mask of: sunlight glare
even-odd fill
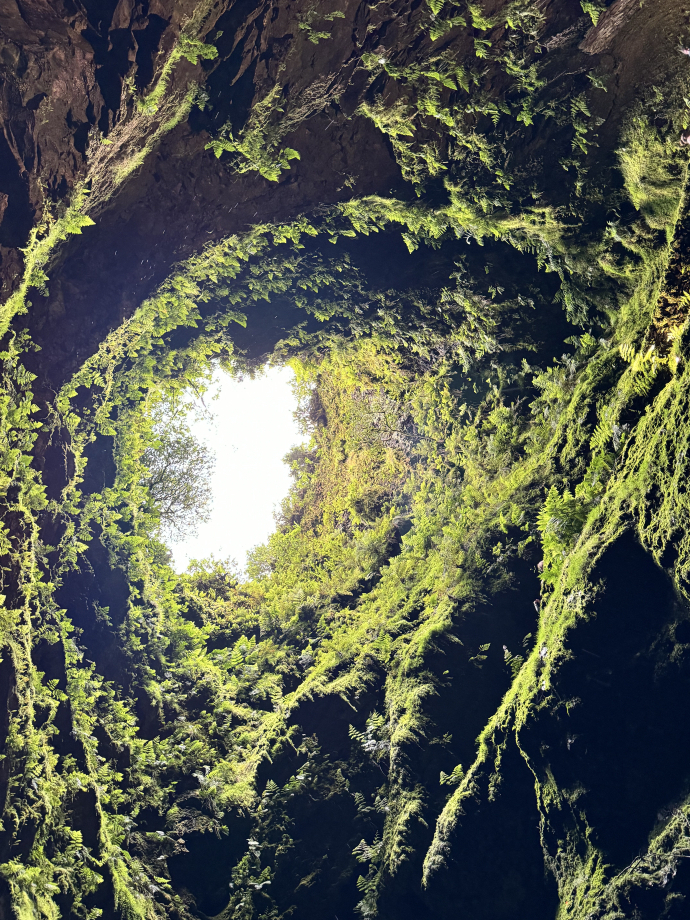
[[[219,370],[214,380],[215,399],[208,403],[213,418],[198,418],[191,426],[196,438],[206,443],[215,456],[216,464],[212,482],[213,498],[210,521],[199,525],[197,535],[171,545],[176,571],[184,571],[191,560],[213,555],[217,558],[233,557],[243,570],[247,551],[266,540],[275,528],[273,513],[289,490],[291,479],[288,467],[282,459],[291,447],[301,442],[303,437],[293,416],[297,407],[291,384],[295,374],[287,367],[270,368],[260,377],[238,381]]]

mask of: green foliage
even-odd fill
[[[544,554],[544,580],[553,583],[557,579],[568,551],[583,528],[589,510],[578,499],[567,490],[560,494],[555,486],[551,486],[538,519]]]
[[[480,5],[476,3],[468,3],[467,9],[470,15],[473,27],[480,30],[488,30],[493,28],[497,23],[497,19],[492,17],[487,17]]]
[[[367,719],[365,732],[360,732],[351,725],[349,727],[349,735],[352,740],[361,746],[364,752],[370,757],[377,762],[388,756],[390,748],[390,729],[383,716],[377,713],[373,713]],[[372,858],[365,855],[365,859]]]
[[[479,4],[469,4],[466,11],[442,14],[445,4],[432,4],[426,27],[433,42],[452,30],[465,27],[473,45],[475,59],[488,61],[509,83],[509,88],[497,97],[485,70],[470,65],[450,46],[427,57],[424,62],[398,66],[380,55],[368,53],[362,56],[362,64],[375,75],[382,70],[398,83],[400,91],[389,105],[380,98],[362,104],[358,112],[372,119],[379,129],[388,135],[403,176],[420,194],[429,181],[447,169],[455,182],[462,182],[465,195],[486,210],[490,205],[504,205],[515,180],[509,173],[505,156],[507,132],[516,130],[518,122],[530,127],[537,116],[563,118],[563,112],[557,112],[553,102],[539,96],[546,85],[539,62],[539,32],[544,16],[538,6],[528,1],[512,3],[495,16],[488,17]],[[587,149],[586,135],[592,125],[575,117],[576,146],[583,155]],[[495,38],[495,27],[504,24],[505,28],[499,38]],[[579,105],[587,109],[582,95]]]
[[[669,142],[664,142],[656,133],[645,129],[638,117],[630,124],[622,147],[619,153],[621,170],[630,200],[652,229],[665,230],[667,234],[672,232],[678,218],[679,198],[678,192],[683,180],[684,168],[675,158],[669,155]]]
[[[194,65],[198,64],[199,60],[212,60],[217,57],[218,52],[215,46],[205,43],[199,39],[183,32],[166,59],[153,89],[145,96],[137,99],[137,108],[140,113],[149,116],[155,115],[158,111],[164,98],[168,92],[173,73],[178,63],[183,59]]]
[[[18,288],[10,296],[0,308],[0,337],[6,333],[14,316],[25,312],[31,305],[27,298],[30,288],[35,287],[41,294],[46,294],[48,277],[45,270],[58,245],[74,234],[81,234],[83,228],[94,225],[94,221],[84,213],[88,200],[89,188],[85,183],[79,186],[72,195],[71,202],[61,215],[56,217],[46,205],[42,219],[31,230],[27,246],[21,249],[24,256],[24,272]]]
[[[386,134],[390,139],[404,178],[418,187],[426,177],[439,175],[445,168],[440,158],[438,148],[434,145],[424,144],[417,150],[400,138],[415,136],[412,124],[414,114],[413,109],[401,98],[393,106],[388,107],[379,99],[372,105],[365,102],[358,108],[358,113],[370,118],[379,130]]]
[[[142,483],[145,487],[160,519],[162,530],[170,540],[180,539],[189,533],[195,532],[198,523],[207,519],[211,496],[210,479],[216,460],[209,452],[206,446],[198,441],[190,431],[182,410],[165,403],[155,407],[152,415],[153,427],[153,439],[143,452],[141,460],[147,471]],[[123,445],[121,433],[119,449],[132,454],[132,447]],[[131,420],[126,418],[125,426],[130,426]]]
[[[599,18],[605,7],[605,3],[601,2],[601,0],[580,0],[580,4],[584,13],[588,14],[590,17],[594,26],[597,25]]]
[[[285,111],[280,101],[283,89],[277,83],[264,99],[254,105],[247,123],[236,140],[233,136],[230,122],[224,125],[218,136],[206,145],[206,149],[212,149],[217,159],[225,152],[236,154],[233,164],[235,169],[241,173],[256,171],[269,181],[278,181],[283,170],[289,169],[291,160],[300,159],[299,152],[289,147],[281,147],[282,139],[290,130],[292,126],[289,121],[276,123],[276,115]]]
[[[330,23],[337,19],[345,19],[345,13],[339,10],[334,11],[330,13],[320,13],[316,7],[311,7],[304,13],[298,14],[298,27],[300,31],[306,32],[308,40],[313,44],[318,44],[322,39],[330,39],[331,35],[330,31],[314,29],[314,22],[318,20]]]
[[[457,764],[453,769],[449,775],[442,771],[440,772],[440,781],[441,785],[448,785],[452,786],[460,783],[464,777],[464,771],[461,765]]]

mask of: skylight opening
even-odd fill
[[[294,416],[298,404],[293,389],[294,372],[288,367],[271,367],[253,379],[236,380],[220,369],[216,371],[211,389],[205,400],[209,412],[197,414],[190,426],[193,434],[215,458],[215,467],[210,477],[211,499],[208,520],[197,523],[196,532],[170,544],[174,567],[179,572],[184,571],[192,560],[201,560],[212,556],[218,559],[235,559],[241,571],[245,568],[247,552],[257,545],[264,543],[275,529],[274,514],[287,494],[292,483],[289,467],[282,461],[290,449],[305,439]]]

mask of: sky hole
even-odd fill
[[[218,368],[215,374],[211,391],[205,399],[210,411],[206,414],[198,414],[190,426],[195,437],[206,445],[215,457],[215,467],[211,480],[212,498],[209,520],[198,524],[196,532],[170,544],[175,569],[180,573],[186,569],[190,561],[214,557],[218,559],[233,558],[243,570],[248,550],[266,541],[275,528],[274,514],[289,491],[292,482],[289,467],[282,461],[288,450],[305,439],[293,415],[298,405],[293,389],[294,372],[288,367],[271,367],[253,379],[236,380]]]

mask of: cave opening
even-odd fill
[[[247,553],[258,544],[264,543],[276,525],[275,519],[292,483],[286,455],[306,437],[294,417],[298,407],[294,391],[294,372],[287,366],[274,366],[262,370],[255,376],[237,380],[217,366],[209,391],[204,395],[203,410],[195,413],[190,432],[207,448],[215,463],[209,475],[210,494],[208,512],[192,532],[186,532],[170,544],[176,570],[183,571],[192,560],[211,558],[235,560],[240,571],[244,570]]]

